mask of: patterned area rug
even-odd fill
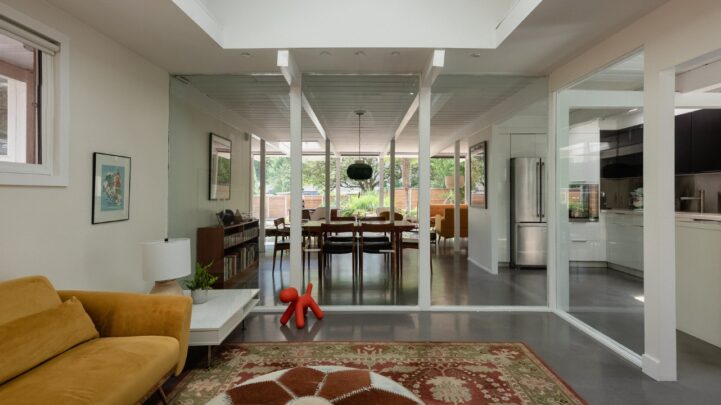
[[[180,405],[205,404],[215,397],[250,379],[276,371],[301,366],[334,365],[369,370],[389,378],[402,385],[427,404],[464,404],[487,405],[534,404],[554,405],[586,403],[558,377],[523,343],[452,343],[430,342],[407,343],[325,342],[305,342],[301,343],[254,343],[230,344],[221,346],[210,370],[202,368],[190,371],[178,384],[170,395],[173,404]]]

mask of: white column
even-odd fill
[[[265,227],[266,215],[266,145],[266,140],[261,139],[260,142],[259,187],[259,250],[264,253],[265,249],[265,239],[266,231]]]
[[[325,216],[327,222],[330,218],[330,183],[330,164],[331,144],[330,140],[326,137],[325,148],[325,185],[324,198]]]
[[[395,159],[395,141],[394,139],[390,141],[390,153],[389,151],[390,163],[389,167],[390,173],[389,200],[389,205],[390,217],[391,221],[395,221],[395,185],[396,181],[395,172],[396,174],[395,168],[396,164]]]
[[[384,200],[385,194],[384,181],[385,171],[384,158],[383,154],[380,154],[378,162],[378,170],[377,170],[379,178],[379,206],[384,208]]]
[[[302,252],[302,121],[302,100],[301,85],[299,79],[291,84],[290,89],[290,143],[291,177],[291,199],[290,220],[291,224],[290,247],[290,286],[294,287],[300,290],[302,281],[302,265],[303,261]]]
[[[643,371],[654,379],[662,381],[675,381],[677,377],[676,324],[676,266],[675,243],[675,218],[674,147],[675,69],[659,71],[646,65],[644,92],[644,141],[643,145],[644,185],[644,264],[644,278],[645,350],[642,359]]]
[[[342,162],[341,157],[336,157],[335,180],[335,187],[336,195],[335,208],[340,210],[341,198],[341,164]]]
[[[431,87],[421,85],[419,93],[418,125],[419,133],[419,153],[418,157],[419,173],[418,219],[419,231],[419,270],[419,278],[418,289],[419,305],[421,310],[429,310],[431,305],[430,282],[431,278],[430,269],[430,222],[428,217],[430,212],[430,141],[431,119]]]
[[[460,198],[460,143],[458,139],[454,144],[454,240],[453,247],[456,252],[460,251],[461,243],[461,216],[460,207],[461,203]]]

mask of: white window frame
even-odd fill
[[[60,51],[51,56],[41,51],[43,85],[41,89],[41,108],[38,112],[38,118],[41,123],[40,140],[42,146],[41,153],[41,164],[33,164],[10,162],[0,162],[0,185],[31,186],[53,186],[64,187],[69,185],[69,40],[66,35],[0,2],[0,15],[44,36],[60,44]]]

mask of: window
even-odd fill
[[[41,76],[38,68],[40,59],[38,50],[6,35],[0,33],[0,161],[31,164],[38,164],[42,163],[40,128],[37,124]]]
[[[67,117],[68,54],[60,52],[62,44],[68,42],[65,36],[1,3],[0,6],[0,185],[40,185],[63,186],[68,184],[68,159]]]

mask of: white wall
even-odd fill
[[[644,191],[645,195],[644,228],[644,262],[647,270],[644,281],[645,309],[645,352],[642,360],[644,371],[656,379],[676,380],[676,351],[675,328],[676,294],[675,281],[676,276],[674,198],[674,183],[673,150],[674,68],[678,65],[721,48],[721,3],[717,0],[672,0],[589,49],[553,72],[549,80],[551,91],[556,91],[643,47],[645,56],[644,65]]]
[[[488,201],[488,209],[484,209],[476,206],[470,205],[468,215],[468,260],[474,265],[492,274],[497,274],[497,263],[492,236],[492,230],[493,214],[497,211],[495,195],[499,192],[493,187],[495,183],[493,179],[494,157],[497,153],[497,146],[492,138],[492,130],[490,127],[472,137],[468,138],[468,145],[471,146],[483,141],[487,141],[488,155],[488,184],[489,184],[487,197]]]
[[[71,16],[41,1],[6,0],[6,4],[70,37],[70,45],[60,52],[70,52],[70,129],[70,179],[68,187],[0,187],[0,280],[36,274],[47,275],[57,288],[120,290],[146,290],[151,285],[142,280],[140,264],[140,242],[165,237],[167,213],[168,74],[154,65]],[[130,221],[91,225],[92,152],[104,152],[132,157],[130,203]]]
[[[250,141],[244,132],[218,118],[213,114],[195,104],[198,99],[189,99],[182,89],[183,84],[174,79],[171,85],[173,89],[170,98],[169,151],[169,195],[168,212],[169,236],[174,237],[191,237],[192,258],[195,263],[196,245],[196,232],[198,227],[218,225],[214,214],[224,209],[240,210],[242,212],[250,212]],[[209,165],[209,132],[212,132],[232,140],[232,151],[231,200],[223,201],[212,201],[208,199]]]

